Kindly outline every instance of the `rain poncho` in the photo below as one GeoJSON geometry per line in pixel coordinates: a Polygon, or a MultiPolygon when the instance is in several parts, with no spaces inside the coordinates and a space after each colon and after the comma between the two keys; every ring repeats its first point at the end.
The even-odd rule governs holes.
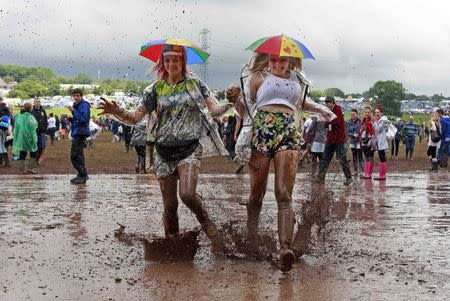
{"type": "Polygon", "coordinates": [[[37,151],[37,135],[36,131],[38,124],[35,118],[28,112],[24,112],[17,116],[15,120],[15,127],[13,133],[14,138],[13,149],[13,154],[17,157],[20,153],[20,151],[33,152],[37,151]]]}

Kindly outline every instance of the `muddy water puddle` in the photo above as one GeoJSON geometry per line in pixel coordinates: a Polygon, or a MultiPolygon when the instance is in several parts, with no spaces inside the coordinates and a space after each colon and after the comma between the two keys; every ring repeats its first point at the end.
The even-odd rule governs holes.
{"type": "MultiPolygon", "coordinates": [[[[247,175],[204,175],[200,177],[198,191],[213,219],[223,231],[232,254],[228,259],[217,260],[211,252],[210,245],[203,232],[198,235],[198,249],[191,262],[147,261],[142,238],[162,237],[162,202],[157,181],[152,176],[118,175],[93,175],[85,187],[69,185],[69,176],[0,176],[0,300],[269,300],[450,300],[450,237],[449,233],[450,179],[447,173],[433,174],[390,174],[387,182],[357,180],[350,187],[343,187],[341,176],[330,175],[326,185],[311,185],[305,174],[298,174],[293,197],[297,221],[295,244],[299,259],[290,273],[282,274],[277,267],[276,248],[277,237],[276,226],[277,208],[273,191],[273,175],[269,180],[268,189],[261,214],[262,256],[249,256],[239,243],[245,234],[246,203],[249,188],[247,175]],[[122,235],[116,235],[122,224],[122,235]]],[[[180,205],[180,230],[189,231],[199,226],[194,217],[185,206],[180,205]]]]}

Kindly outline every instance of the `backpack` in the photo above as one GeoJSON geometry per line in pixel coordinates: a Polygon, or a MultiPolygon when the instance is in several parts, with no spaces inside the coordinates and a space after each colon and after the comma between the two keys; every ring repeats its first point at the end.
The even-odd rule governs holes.
{"type": "Polygon", "coordinates": [[[430,138],[433,143],[438,143],[441,139],[441,134],[439,125],[435,121],[436,131],[430,131],[430,138]]]}
{"type": "Polygon", "coordinates": [[[4,116],[0,118],[0,129],[4,131],[7,131],[10,126],[9,121],[10,120],[9,116],[5,115],[4,116]]]}

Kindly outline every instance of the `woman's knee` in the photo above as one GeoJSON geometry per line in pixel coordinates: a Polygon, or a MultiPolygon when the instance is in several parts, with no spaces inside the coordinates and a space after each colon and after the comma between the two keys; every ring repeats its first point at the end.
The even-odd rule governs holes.
{"type": "Polygon", "coordinates": [[[180,189],[179,196],[182,202],[186,204],[191,203],[196,200],[196,196],[197,198],[195,191],[180,189]]]}
{"type": "Polygon", "coordinates": [[[278,194],[276,198],[277,200],[277,205],[279,210],[284,209],[292,209],[292,196],[287,193],[283,193],[279,195],[278,194]]]}
{"type": "Polygon", "coordinates": [[[292,193],[290,193],[287,187],[275,187],[275,195],[278,206],[279,209],[287,207],[290,207],[292,202],[292,193]]]}

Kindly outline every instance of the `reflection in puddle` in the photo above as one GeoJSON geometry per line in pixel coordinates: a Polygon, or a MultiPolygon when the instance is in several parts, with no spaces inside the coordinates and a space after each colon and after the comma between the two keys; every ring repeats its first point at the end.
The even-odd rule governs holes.
{"type": "MultiPolygon", "coordinates": [[[[80,291],[86,299],[212,300],[332,300],[391,299],[393,291],[401,299],[446,299],[450,290],[448,282],[449,243],[448,238],[450,192],[448,174],[428,175],[390,175],[386,183],[357,179],[350,187],[343,187],[339,175],[320,186],[311,184],[304,174],[299,174],[293,195],[297,224],[295,235],[295,250],[300,259],[289,274],[280,273],[276,263],[277,250],[276,215],[277,209],[273,188],[273,174],[269,178],[268,189],[261,214],[259,247],[250,247],[245,244],[246,204],[248,198],[249,178],[245,175],[202,175],[199,180],[198,192],[204,197],[206,207],[224,235],[232,256],[224,260],[218,260],[211,254],[210,243],[202,231],[198,236],[198,249],[192,261],[165,263],[145,260],[143,237],[163,237],[162,206],[158,184],[154,177],[146,175],[133,176],[93,175],[85,187],[69,185],[67,176],[42,176],[36,177],[2,176],[0,188],[4,197],[0,202],[0,242],[4,251],[0,255],[0,280],[3,285],[0,300],[25,299],[44,294],[54,300],[58,296],[73,300],[80,299],[80,291]],[[125,226],[121,237],[114,234],[118,224],[125,226]]],[[[179,206],[180,230],[186,232],[199,226],[195,218],[185,206],[179,206]]]]}

